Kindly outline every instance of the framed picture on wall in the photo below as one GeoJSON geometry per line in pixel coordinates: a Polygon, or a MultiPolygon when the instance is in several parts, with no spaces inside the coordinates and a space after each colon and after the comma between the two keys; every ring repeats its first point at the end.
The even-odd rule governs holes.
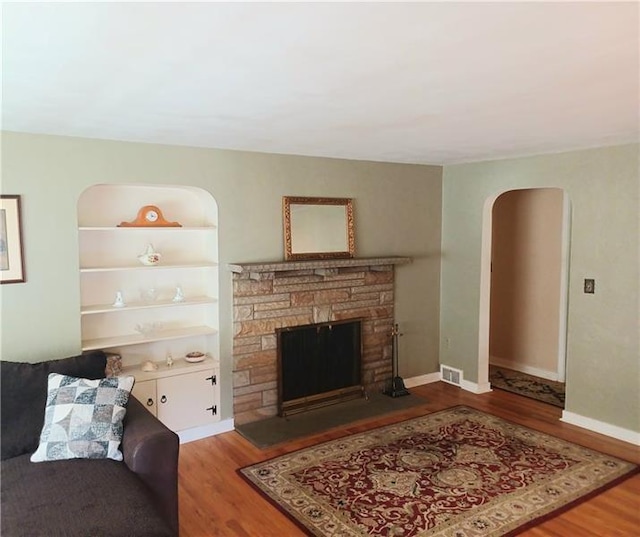
{"type": "Polygon", "coordinates": [[[4,284],[13,283],[21,283],[26,281],[22,239],[20,195],[0,195],[0,283],[4,284]]]}

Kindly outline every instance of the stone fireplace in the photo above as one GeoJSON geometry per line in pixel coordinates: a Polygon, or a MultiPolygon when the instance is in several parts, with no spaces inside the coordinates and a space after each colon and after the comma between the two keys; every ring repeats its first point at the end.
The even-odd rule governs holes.
{"type": "Polygon", "coordinates": [[[239,425],[275,416],[278,412],[278,377],[277,330],[289,327],[355,319],[361,320],[361,383],[366,391],[381,391],[391,377],[391,332],[394,322],[394,265],[410,262],[410,258],[402,257],[371,258],[236,264],[229,266],[233,273],[233,304],[234,326],[233,355],[233,398],[235,423],[239,425]]]}

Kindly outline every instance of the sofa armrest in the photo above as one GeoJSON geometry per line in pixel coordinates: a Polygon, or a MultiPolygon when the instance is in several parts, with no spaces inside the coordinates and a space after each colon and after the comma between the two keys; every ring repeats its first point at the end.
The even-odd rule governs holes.
{"type": "Polygon", "coordinates": [[[157,508],[160,514],[164,516],[174,531],[175,535],[179,533],[178,516],[178,468],[179,440],[178,436],[144,408],[138,400],[131,396],[127,406],[127,411],[124,422],[124,430],[122,444],[122,450],[125,464],[146,484],[152,493],[157,508]]]}

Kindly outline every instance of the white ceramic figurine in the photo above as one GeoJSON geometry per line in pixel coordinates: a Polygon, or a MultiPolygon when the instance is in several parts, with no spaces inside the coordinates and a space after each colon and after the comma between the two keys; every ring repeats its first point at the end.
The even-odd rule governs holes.
{"type": "Polygon", "coordinates": [[[155,251],[152,244],[149,244],[146,249],[145,253],[138,256],[138,259],[142,264],[150,266],[158,264],[161,257],[161,254],[155,251]]]}

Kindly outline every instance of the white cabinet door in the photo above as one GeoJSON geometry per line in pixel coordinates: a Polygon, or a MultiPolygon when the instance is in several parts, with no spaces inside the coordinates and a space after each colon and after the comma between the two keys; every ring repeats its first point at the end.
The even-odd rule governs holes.
{"type": "Polygon", "coordinates": [[[156,379],[157,407],[157,417],[172,430],[177,431],[204,425],[218,421],[217,394],[217,376],[213,369],[192,373],[156,379]]]}
{"type": "Polygon", "coordinates": [[[157,417],[156,383],[155,379],[150,381],[136,382],[135,383],[131,394],[142,403],[147,409],[150,412],[157,417]]]}

